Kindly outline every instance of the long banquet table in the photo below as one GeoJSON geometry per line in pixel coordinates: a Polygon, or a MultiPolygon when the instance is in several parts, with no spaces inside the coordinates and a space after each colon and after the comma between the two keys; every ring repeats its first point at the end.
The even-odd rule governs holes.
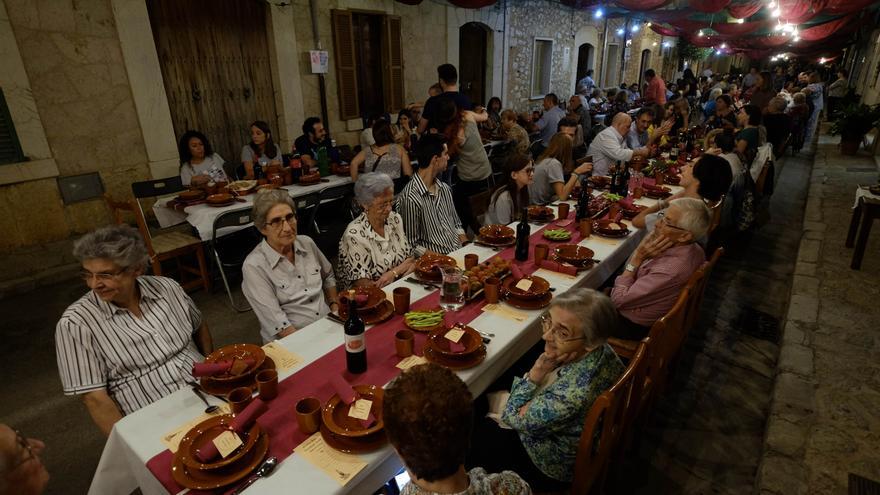
{"type": "MultiPolygon", "coordinates": [[[[202,414],[205,406],[188,388],[184,388],[120,420],[114,427],[108,439],[90,488],[89,494],[130,493],[138,486],[145,495],[165,495],[169,493],[145,465],[167,447],[161,442],[162,435],[202,414]]],[[[288,493],[295,485],[297,493],[331,494],[354,493],[372,493],[401,470],[402,464],[390,445],[368,454],[360,454],[368,465],[343,487],[296,453],[285,459],[270,477],[257,481],[246,493],[288,493]]],[[[487,347],[487,357],[480,365],[457,373],[475,396],[480,394],[541,338],[539,317],[543,310],[517,310],[529,315],[524,321],[516,321],[492,312],[483,312],[468,324],[479,330],[496,334],[487,347]]],[[[607,239],[593,235],[578,243],[593,250],[600,263],[574,277],[543,271],[540,275],[548,279],[557,296],[575,287],[598,287],[627,259],[645,234],[642,230],[631,228],[630,236],[622,239],[607,239]]],[[[279,341],[281,345],[303,358],[298,365],[279,374],[279,380],[283,380],[338,347],[343,341],[343,326],[325,317],[279,341]]],[[[461,262],[465,254],[476,253],[482,262],[498,253],[494,249],[474,244],[469,244],[449,255],[461,262]]],[[[387,293],[399,285],[411,288],[411,301],[417,301],[433,292],[402,279],[385,288],[387,293]]],[[[655,204],[656,200],[641,197],[634,203],[648,206],[655,204]]],[[[532,224],[533,234],[545,225],[532,224]]],[[[680,191],[680,187],[670,186],[674,193],[680,191]]],[[[296,421],[291,407],[290,421],[296,421]]],[[[208,398],[215,403],[220,403],[220,399],[208,398]]]]}
{"type": "MultiPolygon", "coordinates": [[[[213,207],[206,204],[199,204],[186,207],[182,213],[167,206],[171,198],[164,198],[154,203],[153,210],[156,217],[162,227],[173,225],[186,221],[194,227],[203,241],[211,240],[214,220],[221,214],[228,211],[251,208],[253,204],[254,193],[241,197],[245,202],[236,202],[226,207],[213,207]]],[[[298,184],[288,185],[281,188],[288,191],[293,199],[297,199],[330,187],[351,183],[351,177],[331,175],[324,178],[326,180],[316,184],[304,186],[298,184]]]]}

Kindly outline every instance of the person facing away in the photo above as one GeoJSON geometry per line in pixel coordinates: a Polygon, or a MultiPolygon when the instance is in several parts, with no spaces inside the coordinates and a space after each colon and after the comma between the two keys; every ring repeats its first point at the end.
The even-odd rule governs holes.
{"type": "Polygon", "coordinates": [[[403,462],[411,481],[401,489],[401,495],[461,494],[466,495],[529,495],[531,490],[528,484],[514,472],[507,470],[489,475],[481,466],[465,470],[465,460],[473,427],[473,399],[466,385],[449,369],[430,363],[415,366],[400,374],[386,388],[383,403],[382,418],[389,441],[403,462]]]}
{"type": "Polygon", "coordinates": [[[439,84],[443,92],[436,95],[432,95],[426,102],[421,115],[418,126],[418,134],[421,135],[430,130],[433,132],[442,131],[441,124],[438,117],[440,99],[451,99],[460,111],[471,110],[475,107],[467,96],[459,92],[458,83],[458,74],[454,65],[448,63],[440,65],[437,69],[439,84]]]}

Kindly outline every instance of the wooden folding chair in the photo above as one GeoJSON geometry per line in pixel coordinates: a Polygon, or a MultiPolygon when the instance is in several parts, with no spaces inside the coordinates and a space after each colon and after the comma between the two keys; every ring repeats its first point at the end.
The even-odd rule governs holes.
{"type": "Polygon", "coordinates": [[[211,284],[203,247],[201,240],[191,235],[174,231],[152,235],[146,223],[143,213],[137,200],[133,198],[127,201],[115,201],[105,193],[104,200],[111,211],[117,224],[125,223],[124,212],[130,212],[135,218],[138,229],[143,238],[149,254],[154,275],[159,276],[163,275],[162,261],[175,259],[181,286],[186,290],[190,290],[200,287],[210,290],[211,284]],[[194,253],[198,262],[198,267],[194,267],[181,263],[180,258],[194,253]],[[195,276],[190,280],[183,280],[186,274],[195,276]]]}
{"type": "Polygon", "coordinates": [[[574,478],[569,492],[573,495],[585,495],[589,493],[600,493],[605,481],[611,456],[625,428],[629,427],[631,407],[638,407],[634,400],[638,401],[639,382],[643,381],[645,346],[640,346],[624,373],[610,389],[600,395],[592,405],[585,419],[574,465],[574,478]]]}
{"type": "Polygon", "coordinates": [[[470,205],[473,217],[477,219],[477,221],[482,223],[481,218],[484,217],[488,209],[491,198],[494,191],[492,190],[487,190],[474,195],[468,198],[470,205]]]}

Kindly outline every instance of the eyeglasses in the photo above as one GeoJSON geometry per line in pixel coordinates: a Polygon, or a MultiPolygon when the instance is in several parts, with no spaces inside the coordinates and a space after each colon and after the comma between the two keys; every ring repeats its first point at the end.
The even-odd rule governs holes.
{"type": "Polygon", "coordinates": [[[531,175],[535,173],[535,169],[532,165],[521,170],[523,172],[527,174],[527,175],[531,175]]]}
{"type": "Polygon", "coordinates": [[[661,222],[668,227],[673,229],[685,232],[688,230],[683,228],[682,228],[673,224],[671,224],[665,216],[660,216],[657,221],[659,223],[661,222]]]}
{"type": "Polygon", "coordinates": [[[393,200],[388,200],[380,203],[375,203],[370,207],[378,210],[382,210],[393,207],[393,200]]]}
{"type": "Polygon", "coordinates": [[[79,275],[81,279],[87,283],[91,281],[94,278],[101,282],[107,282],[115,279],[122,274],[128,269],[126,267],[115,272],[104,272],[94,273],[86,270],[80,271],[79,275]]]}
{"type": "Polygon", "coordinates": [[[19,447],[21,447],[20,451],[22,456],[13,466],[12,469],[16,468],[35,458],[36,456],[31,445],[20,431],[16,429],[17,430],[13,430],[16,436],[16,441],[19,447]]]}
{"type": "Polygon", "coordinates": [[[294,227],[296,223],[296,214],[291,212],[283,217],[278,217],[266,222],[266,225],[270,226],[275,229],[279,229],[282,228],[282,223],[285,222],[294,227]]]}
{"type": "Polygon", "coordinates": [[[555,337],[558,342],[566,342],[571,341],[584,340],[585,336],[575,337],[571,337],[572,331],[567,328],[555,325],[549,313],[546,313],[541,316],[542,327],[543,333],[550,333],[555,337]]]}

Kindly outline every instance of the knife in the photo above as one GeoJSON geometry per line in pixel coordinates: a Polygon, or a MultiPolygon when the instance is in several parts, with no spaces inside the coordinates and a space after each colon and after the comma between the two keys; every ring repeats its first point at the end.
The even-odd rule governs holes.
{"type": "Polygon", "coordinates": [[[331,312],[326,315],[326,317],[332,321],[336,322],[343,325],[347,322],[346,321],[336,314],[331,312]]]}

